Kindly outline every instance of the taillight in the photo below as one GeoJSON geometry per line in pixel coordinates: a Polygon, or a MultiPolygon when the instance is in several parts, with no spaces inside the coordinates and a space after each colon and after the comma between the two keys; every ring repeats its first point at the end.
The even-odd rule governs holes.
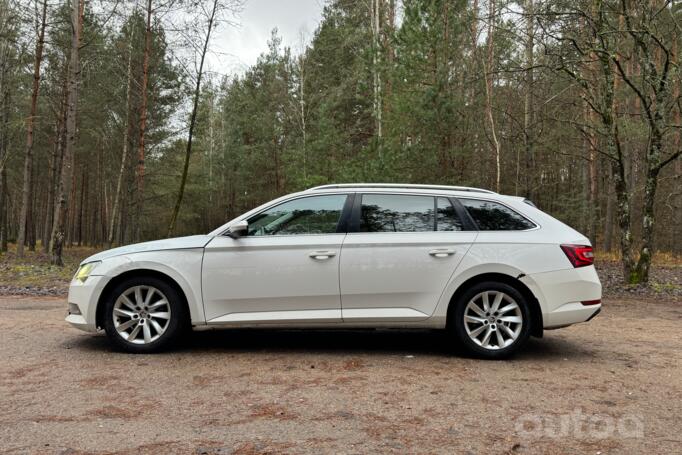
{"type": "Polygon", "coordinates": [[[594,255],[592,246],[566,244],[560,246],[572,264],[576,268],[592,265],[594,262],[594,255]]]}

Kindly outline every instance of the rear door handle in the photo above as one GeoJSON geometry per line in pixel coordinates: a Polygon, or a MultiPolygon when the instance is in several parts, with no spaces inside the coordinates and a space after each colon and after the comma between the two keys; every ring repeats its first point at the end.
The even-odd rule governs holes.
{"type": "Polygon", "coordinates": [[[430,251],[429,250],[429,255],[436,257],[441,258],[447,257],[455,254],[456,251],[453,249],[442,248],[444,249],[434,249],[430,251]]]}
{"type": "Polygon", "coordinates": [[[331,258],[335,256],[337,252],[333,251],[314,251],[310,253],[309,252],[309,257],[316,260],[326,260],[331,258]]]}

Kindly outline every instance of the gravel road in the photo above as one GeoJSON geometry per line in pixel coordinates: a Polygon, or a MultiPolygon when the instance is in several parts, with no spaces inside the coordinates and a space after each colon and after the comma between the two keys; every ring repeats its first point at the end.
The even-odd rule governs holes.
{"type": "Polygon", "coordinates": [[[176,352],[154,355],[129,355],[111,351],[104,337],[85,334],[66,326],[63,298],[0,297],[0,452],[19,453],[205,453],[209,454],[294,453],[566,453],[679,453],[682,436],[682,306],[671,302],[647,300],[606,300],[603,314],[589,323],[547,333],[542,340],[532,339],[524,352],[512,361],[494,362],[471,359],[447,348],[447,337],[433,332],[359,331],[323,332],[279,331],[222,331],[194,333],[176,352]]]}

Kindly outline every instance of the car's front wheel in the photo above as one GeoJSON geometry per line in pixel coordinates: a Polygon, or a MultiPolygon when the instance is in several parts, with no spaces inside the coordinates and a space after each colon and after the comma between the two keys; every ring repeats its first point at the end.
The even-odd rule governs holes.
{"type": "Polygon", "coordinates": [[[136,277],[120,283],[110,294],[106,302],[104,326],[107,336],[118,347],[126,351],[136,353],[146,353],[155,352],[166,348],[172,343],[176,341],[185,325],[187,317],[185,305],[180,295],[174,288],[164,281],[154,277],[136,277]]]}
{"type": "Polygon", "coordinates": [[[473,286],[460,296],[450,320],[451,327],[459,340],[471,354],[484,358],[495,359],[508,357],[518,351],[529,338],[531,326],[531,317],[529,305],[524,296],[515,288],[505,283],[493,282],[482,282],[473,286]]]}

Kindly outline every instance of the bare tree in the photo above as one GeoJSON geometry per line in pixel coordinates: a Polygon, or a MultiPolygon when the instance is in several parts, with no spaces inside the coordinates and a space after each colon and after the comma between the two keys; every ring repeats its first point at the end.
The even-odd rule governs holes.
{"type": "Polygon", "coordinates": [[[487,120],[489,124],[494,155],[496,172],[495,177],[495,185],[496,191],[500,192],[501,182],[501,144],[498,137],[497,129],[493,111],[493,99],[494,77],[495,72],[494,68],[495,58],[495,22],[497,14],[497,7],[496,0],[488,0],[488,24],[486,42],[486,54],[483,66],[485,70],[485,109],[487,120]]]}
{"type": "Polygon", "coordinates": [[[135,240],[139,240],[143,204],[144,200],[145,155],[145,134],[147,122],[148,98],[149,62],[151,50],[152,34],[152,0],[147,1],[146,17],[145,46],[143,60],[143,77],[141,87],[141,98],[139,122],[138,157],[136,176],[137,182],[137,198],[136,207],[137,221],[134,225],[134,231],[133,236],[135,240]]]}
{"type": "Polygon", "coordinates": [[[50,247],[53,225],[53,220],[56,202],[55,197],[57,193],[60,180],[61,166],[65,145],[65,122],[67,107],[67,78],[65,73],[61,88],[61,94],[59,97],[59,103],[54,113],[56,118],[54,129],[54,134],[50,167],[47,199],[43,237],[44,241],[43,249],[46,254],[50,252],[50,247]]]}
{"type": "Polygon", "coordinates": [[[372,51],[373,92],[373,114],[375,121],[375,128],[376,136],[380,141],[383,135],[382,128],[382,96],[381,61],[381,35],[382,31],[381,27],[382,23],[382,0],[372,0],[371,11],[371,25],[373,42],[372,51]]]}
{"type": "Polygon", "coordinates": [[[307,65],[306,46],[303,30],[299,31],[298,54],[291,62],[291,67],[289,70],[293,76],[292,91],[293,96],[290,99],[289,111],[300,133],[301,137],[302,171],[304,182],[308,177],[308,154],[307,127],[309,111],[308,101],[308,95],[306,91],[307,65]]]}
{"type": "Polygon", "coordinates": [[[526,17],[526,33],[524,47],[525,52],[526,76],[524,92],[524,126],[523,130],[524,134],[525,162],[525,193],[526,197],[532,199],[533,197],[534,186],[533,177],[535,173],[535,165],[534,104],[534,100],[533,96],[534,86],[534,45],[535,32],[534,17],[534,0],[525,0],[524,9],[524,13],[526,17]]]}
{"type": "Polygon", "coordinates": [[[132,63],[133,55],[133,46],[135,34],[134,20],[130,20],[130,32],[128,50],[127,77],[126,88],[126,98],[123,131],[123,142],[120,166],[114,198],[113,207],[111,211],[107,240],[107,244],[111,247],[114,241],[116,221],[119,216],[119,210],[123,181],[129,152],[130,118],[130,109],[132,93],[133,79],[132,63]]]}
{"type": "Polygon", "coordinates": [[[204,17],[207,21],[207,27],[202,46],[199,53],[199,62],[193,94],[193,102],[188,131],[188,139],[186,144],[184,165],[177,199],[172,212],[167,233],[169,237],[173,235],[181,206],[187,180],[190,159],[192,151],[192,144],[201,90],[201,85],[204,69],[205,58],[208,51],[211,34],[217,23],[218,14],[224,9],[228,9],[235,11],[240,7],[241,3],[239,0],[235,0],[226,5],[219,0],[212,0],[210,11],[207,11],[201,3],[201,7],[204,17]]]}
{"type": "MultiPolygon", "coordinates": [[[[11,74],[11,64],[10,57],[13,51],[6,39],[0,39],[0,252],[7,251],[7,203],[6,199],[7,191],[7,173],[6,166],[9,156],[9,133],[10,89],[9,79],[11,74]]],[[[0,37],[9,36],[12,25],[12,18],[7,0],[0,0],[0,37]]]]}
{"type": "Polygon", "coordinates": [[[583,98],[598,119],[596,125],[587,125],[587,128],[596,128],[606,144],[599,152],[609,162],[615,194],[624,277],[631,284],[648,282],[652,254],[655,219],[654,203],[661,170],[682,156],[682,149],[667,151],[664,137],[680,127],[667,124],[667,115],[679,104],[679,95],[672,88],[674,71],[672,47],[677,25],[669,2],[640,2],[593,0],[569,7],[566,11],[552,11],[554,15],[565,18],[567,24],[562,33],[553,32],[548,26],[544,28],[548,37],[564,46],[553,54],[558,63],[557,69],[567,75],[581,87],[583,98]],[[644,170],[646,178],[644,187],[641,243],[637,255],[633,251],[632,224],[632,198],[629,189],[634,174],[627,171],[634,158],[625,154],[618,120],[622,114],[616,110],[616,90],[619,78],[634,96],[643,114],[648,139],[645,148],[644,170]],[[641,69],[641,75],[635,75],[624,62],[630,59],[641,69]],[[572,28],[571,21],[579,25],[572,28]],[[594,71],[587,70],[593,65],[594,71]]]}
{"type": "Polygon", "coordinates": [[[37,36],[34,61],[33,83],[29,116],[27,119],[27,134],[22,195],[22,199],[21,212],[19,222],[19,232],[17,240],[17,255],[22,258],[24,254],[24,244],[26,240],[26,233],[28,221],[30,204],[30,197],[32,188],[33,160],[34,127],[37,113],[37,103],[39,94],[41,73],[41,65],[45,40],[45,32],[47,20],[47,0],[43,0],[40,22],[37,31],[37,36]]]}
{"type": "Polygon", "coordinates": [[[78,92],[80,77],[80,61],[79,57],[82,31],[84,0],[71,0],[71,42],[67,84],[67,108],[65,120],[65,131],[66,137],[64,153],[61,165],[61,174],[57,197],[58,202],[55,207],[55,212],[51,243],[51,262],[56,265],[63,265],[62,251],[66,233],[66,223],[73,183],[73,164],[74,152],[76,144],[77,128],[77,117],[78,92]]]}
{"type": "MultiPolygon", "coordinates": [[[[618,74],[640,101],[649,135],[645,156],[645,178],[642,226],[642,242],[636,267],[629,274],[630,283],[648,282],[653,246],[655,215],[654,209],[655,197],[661,170],[682,155],[682,150],[679,149],[666,153],[663,137],[681,126],[672,129],[668,122],[668,113],[674,109],[679,100],[672,86],[675,72],[672,37],[676,38],[678,33],[673,33],[661,24],[660,16],[671,16],[673,12],[668,1],[661,3],[657,1],[632,4],[625,0],[621,0],[621,13],[626,26],[626,33],[635,49],[634,56],[642,72],[641,77],[636,78],[627,72],[622,62],[623,56],[619,54],[609,54],[617,69],[618,74]]],[[[675,24],[675,19],[671,17],[671,22],[675,24]]]]}

